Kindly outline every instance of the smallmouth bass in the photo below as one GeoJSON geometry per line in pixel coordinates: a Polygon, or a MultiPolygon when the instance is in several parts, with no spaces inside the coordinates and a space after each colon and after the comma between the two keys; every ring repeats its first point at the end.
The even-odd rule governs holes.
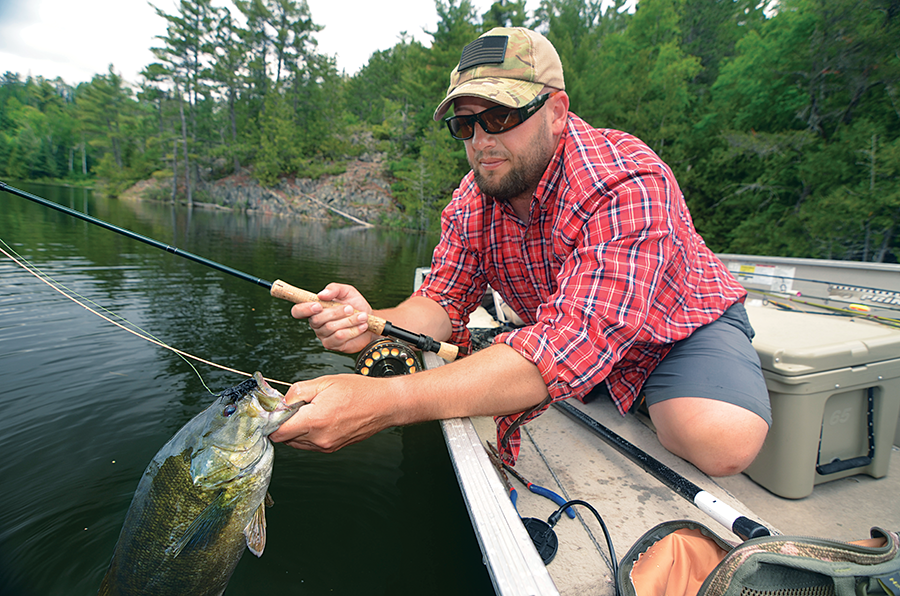
{"type": "Polygon", "coordinates": [[[285,404],[282,394],[268,385],[258,371],[252,378],[220,393],[213,404],[182,427],[157,453],[144,472],[127,513],[110,565],[99,590],[99,596],[140,595],[218,596],[223,593],[245,547],[258,556],[262,556],[266,539],[265,509],[275,450],[268,436],[306,403],[285,404]]]}

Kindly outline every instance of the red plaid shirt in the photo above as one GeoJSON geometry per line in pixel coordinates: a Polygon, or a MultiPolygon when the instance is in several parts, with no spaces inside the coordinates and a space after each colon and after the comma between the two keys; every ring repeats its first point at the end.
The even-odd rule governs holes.
{"type": "MultiPolygon", "coordinates": [[[[471,340],[466,325],[470,313],[478,306],[489,283],[528,325],[497,337],[494,342],[506,343],[538,367],[553,401],[582,396],[603,380],[621,413],[627,413],[649,375],[675,342],[690,335],[693,330],[718,318],[724,310],[747,294],[695,231],[685,200],[669,167],[640,140],[624,132],[593,128],[570,112],[566,130],[533,198],[529,223],[520,221],[508,204],[483,195],[469,172],[442,213],[442,236],[434,252],[431,271],[416,294],[435,300],[448,312],[454,328],[450,341],[465,346],[471,340]]],[[[515,462],[519,447],[518,419],[525,423],[546,410],[547,404],[517,416],[497,417],[498,439],[505,460],[515,462]]]]}

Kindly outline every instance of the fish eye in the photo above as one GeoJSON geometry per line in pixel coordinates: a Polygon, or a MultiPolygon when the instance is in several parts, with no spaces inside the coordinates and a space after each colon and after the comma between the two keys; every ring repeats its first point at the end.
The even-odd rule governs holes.
{"type": "Polygon", "coordinates": [[[224,408],[223,413],[224,417],[228,417],[235,413],[236,409],[237,408],[233,405],[229,405],[224,408]]]}

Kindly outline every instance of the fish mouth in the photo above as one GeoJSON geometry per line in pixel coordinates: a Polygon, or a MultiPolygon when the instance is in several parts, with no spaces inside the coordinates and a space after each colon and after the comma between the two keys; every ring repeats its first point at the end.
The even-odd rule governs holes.
{"type": "Polygon", "coordinates": [[[264,410],[271,413],[282,410],[287,410],[292,407],[284,401],[284,395],[270,386],[261,373],[257,371],[253,374],[253,378],[257,386],[253,393],[256,397],[259,404],[264,410]]]}

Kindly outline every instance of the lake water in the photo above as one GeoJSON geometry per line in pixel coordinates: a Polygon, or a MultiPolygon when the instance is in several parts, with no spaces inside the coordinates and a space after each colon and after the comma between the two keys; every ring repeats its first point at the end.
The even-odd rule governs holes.
{"type": "MultiPolygon", "coordinates": [[[[186,422],[213,401],[195,371],[177,355],[117,328],[66,298],[0,254],[0,372],[5,385],[0,400],[0,594],[11,596],[94,595],[99,587],[137,482],[154,453],[186,422]]],[[[387,431],[333,454],[308,453],[277,445],[271,492],[276,504],[267,511],[268,542],[261,559],[245,553],[226,591],[227,596],[270,593],[313,595],[493,594],[437,422],[387,431]]],[[[0,238],[39,270],[78,295],[122,317],[171,346],[225,366],[287,382],[353,371],[354,357],[324,351],[306,323],[290,318],[288,303],[270,297],[265,289],[0,191],[0,238]]],[[[339,227],[287,219],[102,199],[82,190],[19,183],[18,188],[269,281],[279,279],[314,292],[332,280],[355,284],[376,308],[396,304],[411,292],[415,267],[428,265],[435,238],[390,231],[339,227]]],[[[202,380],[215,392],[241,382],[244,377],[197,363],[202,380]]]]}

